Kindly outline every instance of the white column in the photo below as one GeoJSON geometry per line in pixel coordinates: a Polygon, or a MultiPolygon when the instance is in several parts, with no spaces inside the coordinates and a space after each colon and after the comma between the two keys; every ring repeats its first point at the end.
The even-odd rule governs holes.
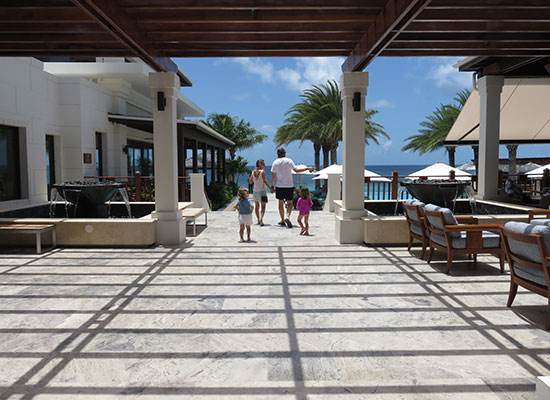
{"type": "Polygon", "coordinates": [[[334,212],[334,200],[340,200],[342,192],[341,189],[341,174],[335,173],[328,174],[328,190],[323,210],[325,211],[334,212]]]}
{"type": "Polygon", "coordinates": [[[177,171],[177,135],[176,116],[177,94],[179,90],[179,79],[175,73],[169,72],[149,73],[149,85],[151,89],[153,104],[154,169],[155,183],[155,211],[152,215],[157,221],[157,244],[170,245],[178,245],[185,241],[185,224],[178,206],[177,171]],[[162,111],[157,108],[157,92],[163,92],[166,100],[166,105],[162,111]]]}
{"type": "Polygon", "coordinates": [[[479,79],[478,84],[478,88],[480,96],[480,128],[479,151],[478,192],[478,197],[482,199],[493,199],[497,197],[498,179],[499,146],[500,128],[500,99],[504,80],[503,76],[493,76],[489,75],[479,79]]]}
{"type": "Polygon", "coordinates": [[[204,180],[205,182],[205,173],[189,173],[190,181],[190,199],[193,204],[193,207],[198,208],[205,208],[210,209],[209,204],[205,195],[204,180]]]}
{"type": "Polygon", "coordinates": [[[363,243],[363,224],[362,217],[366,215],[364,207],[364,180],[365,136],[365,99],[368,83],[368,72],[344,72],[341,77],[340,82],[343,104],[343,178],[342,207],[336,217],[336,239],[341,243],[363,243]],[[359,93],[358,98],[360,104],[356,104],[357,111],[355,111],[353,103],[355,93],[359,93]]]}

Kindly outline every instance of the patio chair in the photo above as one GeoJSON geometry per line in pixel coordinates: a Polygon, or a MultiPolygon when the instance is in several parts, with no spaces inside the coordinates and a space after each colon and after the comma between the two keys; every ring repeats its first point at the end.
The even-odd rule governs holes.
{"type": "Polygon", "coordinates": [[[518,286],[521,286],[530,291],[538,294],[548,299],[548,305],[546,325],[546,330],[550,330],[550,257],[548,256],[550,247],[550,226],[529,224],[520,222],[507,222],[501,230],[501,233],[506,254],[507,259],[511,270],[511,281],[507,307],[511,307],[517,293],[518,286]]]}
{"type": "Polygon", "coordinates": [[[455,254],[467,254],[469,257],[473,255],[474,263],[477,263],[477,254],[494,254],[499,258],[501,274],[504,272],[504,252],[500,243],[500,235],[491,231],[498,231],[502,225],[498,224],[486,225],[479,225],[477,218],[471,216],[455,217],[453,213],[450,209],[437,206],[432,204],[427,204],[424,209],[426,225],[429,231],[430,247],[428,258],[429,263],[432,258],[435,249],[441,250],[447,252],[447,262],[446,273],[449,273],[452,263],[455,254]]]}
{"type": "Polygon", "coordinates": [[[403,208],[409,229],[408,252],[411,249],[414,239],[421,241],[422,245],[422,251],[421,258],[424,259],[425,252],[427,245],[429,242],[428,234],[425,226],[423,210],[425,204],[415,199],[408,199],[403,202],[403,208]]]}
{"type": "Polygon", "coordinates": [[[528,219],[529,223],[539,225],[549,225],[550,223],[550,209],[545,209],[547,210],[529,210],[528,213],[528,219]]]}

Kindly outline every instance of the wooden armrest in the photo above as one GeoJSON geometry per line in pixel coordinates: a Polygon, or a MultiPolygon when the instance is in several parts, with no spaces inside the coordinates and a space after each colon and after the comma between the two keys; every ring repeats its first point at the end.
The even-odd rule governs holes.
{"type": "Polygon", "coordinates": [[[465,224],[463,225],[445,225],[444,230],[448,232],[473,231],[498,231],[504,224],[496,224],[474,225],[469,225],[465,224]]]}
{"type": "Polygon", "coordinates": [[[464,224],[477,224],[478,222],[478,218],[471,216],[456,216],[457,221],[464,224]]]}
{"type": "Polygon", "coordinates": [[[550,210],[529,210],[528,213],[528,220],[531,221],[536,216],[543,216],[549,218],[550,218],[550,210]]]}

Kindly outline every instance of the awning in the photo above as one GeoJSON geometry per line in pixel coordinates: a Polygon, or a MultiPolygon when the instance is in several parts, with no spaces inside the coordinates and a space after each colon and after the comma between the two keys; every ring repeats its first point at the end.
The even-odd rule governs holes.
{"type": "MultiPolygon", "coordinates": [[[[500,144],[533,144],[550,143],[550,78],[539,78],[537,79],[506,79],[502,90],[501,99],[500,139],[500,144]]],[[[480,105],[479,91],[473,91],[467,101],[445,140],[445,145],[477,145],[479,141],[480,105]]]]}
{"type": "MultiPolygon", "coordinates": [[[[234,143],[213,129],[209,127],[200,121],[192,120],[177,120],[178,134],[182,134],[184,139],[189,139],[196,140],[215,146],[226,149],[234,145],[234,143]]],[[[131,128],[146,132],[153,133],[153,118],[149,117],[134,116],[114,114],[108,114],[108,119],[110,122],[122,124],[131,128]]]]}

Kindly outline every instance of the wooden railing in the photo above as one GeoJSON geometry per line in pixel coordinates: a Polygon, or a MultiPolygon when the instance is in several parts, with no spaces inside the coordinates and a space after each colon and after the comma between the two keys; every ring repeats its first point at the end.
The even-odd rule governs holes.
{"type": "MultiPolygon", "coordinates": [[[[128,193],[130,201],[134,201],[138,202],[143,201],[155,201],[155,193],[154,176],[142,176],[140,172],[136,172],[135,176],[85,176],[84,179],[91,179],[101,181],[106,181],[123,183],[128,193]]],[[[179,201],[190,201],[190,180],[188,176],[180,176],[178,179],[178,197],[179,201]]]]}

